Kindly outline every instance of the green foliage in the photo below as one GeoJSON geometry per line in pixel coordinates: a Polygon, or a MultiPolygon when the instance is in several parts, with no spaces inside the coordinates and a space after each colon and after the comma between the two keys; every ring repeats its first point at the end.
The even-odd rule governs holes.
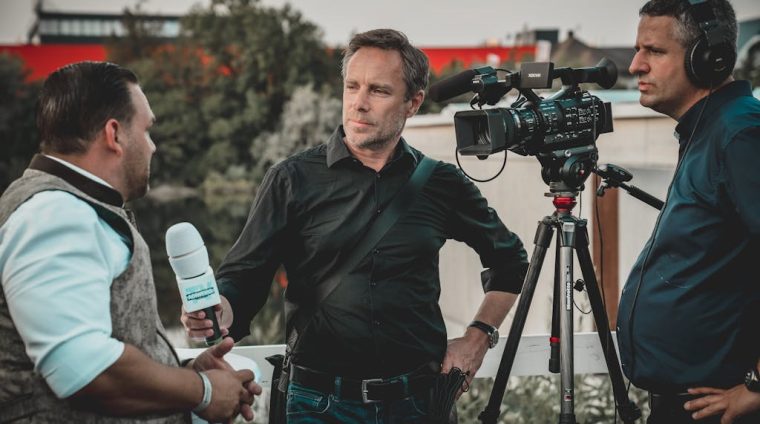
{"type": "MultiPolygon", "coordinates": [[[[506,393],[500,408],[501,414],[497,423],[504,424],[541,424],[557,422],[559,415],[560,395],[558,375],[546,376],[513,377],[509,379],[506,393]]],[[[576,396],[575,409],[576,418],[579,423],[592,424],[605,424],[615,422],[615,409],[610,380],[608,375],[595,375],[589,374],[575,376],[575,392],[576,396]]],[[[472,424],[479,423],[477,415],[484,410],[489,400],[493,383],[493,379],[476,379],[468,392],[463,395],[457,403],[459,424],[472,424]]],[[[647,406],[646,392],[632,386],[628,397],[642,409],[647,406]]],[[[644,417],[649,414],[644,410],[644,417]]],[[[617,422],[621,422],[619,417],[617,422]]]]}
{"type": "MultiPolygon", "coordinates": [[[[326,100],[334,95],[340,85],[340,77],[333,52],[328,51],[321,40],[321,31],[289,6],[278,9],[264,6],[257,1],[243,0],[216,0],[206,7],[197,7],[181,20],[182,32],[173,44],[156,46],[150,29],[136,24],[129,26],[131,35],[112,43],[109,54],[137,72],[158,121],[151,133],[158,147],[154,160],[153,183],[168,182],[198,187],[213,173],[225,177],[227,169],[243,167],[253,177],[255,185],[262,174],[260,169],[285,157],[260,156],[262,139],[282,129],[281,116],[286,105],[299,87],[310,86],[326,100]]],[[[301,140],[288,140],[289,144],[302,145],[301,140]]],[[[325,140],[311,137],[312,144],[325,140]]],[[[281,154],[292,153],[291,149],[281,149],[281,154]]],[[[323,125],[315,121],[312,126],[323,125]]]]}
{"type": "Polygon", "coordinates": [[[41,84],[34,82],[28,84],[25,80],[29,72],[24,69],[23,62],[11,54],[0,53],[0,193],[2,193],[14,179],[20,176],[34,153],[38,151],[38,138],[35,123],[35,108],[36,96],[41,84]]]}
{"type": "Polygon", "coordinates": [[[310,84],[296,88],[289,102],[285,104],[280,126],[273,132],[265,132],[255,139],[251,149],[251,156],[260,157],[254,174],[254,178],[261,178],[265,172],[270,166],[288,156],[325,141],[341,121],[341,103],[338,99],[316,92],[310,84]]]}

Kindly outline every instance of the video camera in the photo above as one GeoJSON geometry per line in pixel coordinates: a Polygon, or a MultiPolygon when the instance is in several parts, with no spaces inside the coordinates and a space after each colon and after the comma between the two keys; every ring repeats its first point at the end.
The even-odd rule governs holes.
{"type": "Polygon", "coordinates": [[[613,131],[610,104],[579,88],[580,83],[594,82],[603,88],[611,88],[617,80],[617,69],[614,63],[604,58],[593,68],[554,68],[554,63],[523,63],[520,72],[501,71],[505,74],[501,80],[495,69],[487,66],[466,71],[432,85],[429,91],[430,99],[439,102],[469,92],[476,93],[469,105],[475,110],[456,112],[454,120],[458,154],[473,155],[483,160],[492,154],[506,149],[524,156],[535,155],[542,165],[542,177],[552,190],[578,190],[594,167],[598,156],[595,141],[599,134],[613,131]],[[514,87],[522,95],[508,108],[481,108],[485,104],[494,105],[514,87]],[[532,90],[551,88],[552,80],[561,78],[564,87],[546,100],[541,98],[532,90]]]}

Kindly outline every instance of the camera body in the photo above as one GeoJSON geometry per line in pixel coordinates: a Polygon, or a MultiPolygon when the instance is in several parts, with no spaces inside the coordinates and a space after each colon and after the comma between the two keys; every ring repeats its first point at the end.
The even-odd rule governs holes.
{"type": "Polygon", "coordinates": [[[482,109],[456,112],[454,119],[458,153],[465,155],[486,156],[507,149],[523,156],[540,154],[558,150],[593,144],[599,134],[613,131],[610,104],[602,102],[598,98],[583,90],[561,91],[561,97],[542,100],[537,104],[532,103],[518,107],[482,109]]]}
{"type": "Polygon", "coordinates": [[[579,88],[579,83],[594,82],[605,88],[612,88],[617,78],[617,67],[611,61],[604,59],[594,68],[554,68],[553,63],[524,63],[518,73],[508,72],[503,79],[499,79],[495,70],[489,67],[483,67],[441,82],[439,87],[431,87],[437,93],[459,93],[463,80],[472,75],[471,81],[467,81],[467,90],[476,93],[471,103],[473,110],[456,112],[454,120],[458,154],[473,155],[482,160],[494,153],[506,150],[525,156],[536,156],[542,165],[542,177],[548,185],[573,189],[581,186],[595,165],[598,157],[595,142],[599,134],[613,132],[611,105],[586,91],[579,88]],[[516,88],[522,96],[508,108],[482,108],[484,104],[495,105],[509,90],[516,88]],[[554,78],[561,78],[564,87],[549,98],[540,98],[532,89],[550,88],[554,78]]]}

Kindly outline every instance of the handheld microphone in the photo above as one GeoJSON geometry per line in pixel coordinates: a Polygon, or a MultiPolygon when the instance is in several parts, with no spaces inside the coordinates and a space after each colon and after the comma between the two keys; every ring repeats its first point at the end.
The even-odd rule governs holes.
{"type": "Polygon", "coordinates": [[[217,285],[209,261],[207,249],[197,229],[191,223],[183,222],[171,226],[166,233],[166,249],[171,267],[175,273],[180,295],[186,312],[194,312],[202,309],[212,322],[214,334],[205,339],[206,345],[210,346],[222,341],[222,335],[214,309],[214,305],[221,303],[217,285]]]}

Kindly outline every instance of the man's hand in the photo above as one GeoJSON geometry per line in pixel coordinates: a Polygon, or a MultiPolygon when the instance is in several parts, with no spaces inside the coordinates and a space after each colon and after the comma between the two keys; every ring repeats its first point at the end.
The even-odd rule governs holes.
{"type": "Polygon", "coordinates": [[[251,407],[255,395],[261,394],[261,388],[253,382],[254,375],[251,370],[232,371],[213,369],[204,372],[210,380],[212,388],[211,404],[204,410],[197,414],[210,422],[231,422],[240,412],[247,421],[253,420],[253,412],[251,407]]]}
{"type": "MultiPolygon", "coordinates": [[[[481,365],[489,346],[486,334],[475,328],[469,327],[463,337],[450,340],[447,349],[442,366],[441,373],[447,373],[453,368],[458,368],[467,374],[466,382],[468,388],[481,365]]],[[[464,389],[460,389],[457,395],[457,400],[461,395],[464,389]]]]}
{"type": "Polygon", "coordinates": [[[191,362],[192,367],[197,371],[203,371],[215,369],[234,371],[234,370],[224,358],[224,356],[231,351],[234,346],[234,341],[229,337],[225,337],[221,342],[205,350],[194,359],[191,362]]]}
{"type": "MultiPolygon", "coordinates": [[[[207,349],[195,358],[191,363],[193,368],[197,371],[220,370],[235,371],[223,357],[230,352],[234,345],[232,338],[226,337],[218,344],[207,349]]],[[[252,400],[254,395],[261,395],[262,389],[252,378],[250,381],[243,383],[244,389],[248,391],[252,400]]],[[[253,411],[251,407],[251,403],[242,402],[240,406],[240,412],[246,420],[253,420],[253,411]]]]}
{"type": "Polygon", "coordinates": [[[685,403],[684,408],[692,413],[693,419],[700,419],[716,415],[722,414],[720,424],[730,424],[740,417],[756,411],[760,410],[760,393],[751,392],[742,384],[727,390],[707,387],[692,388],[687,391],[694,395],[702,395],[702,397],[685,403]]]}
{"type": "MultiPolygon", "coordinates": [[[[212,321],[208,318],[203,310],[189,313],[185,311],[183,306],[180,319],[189,337],[194,340],[202,340],[213,335],[212,321]]],[[[220,296],[221,304],[213,306],[216,313],[218,322],[223,336],[229,334],[229,328],[233,321],[233,316],[231,307],[225,296],[220,296]]]]}

